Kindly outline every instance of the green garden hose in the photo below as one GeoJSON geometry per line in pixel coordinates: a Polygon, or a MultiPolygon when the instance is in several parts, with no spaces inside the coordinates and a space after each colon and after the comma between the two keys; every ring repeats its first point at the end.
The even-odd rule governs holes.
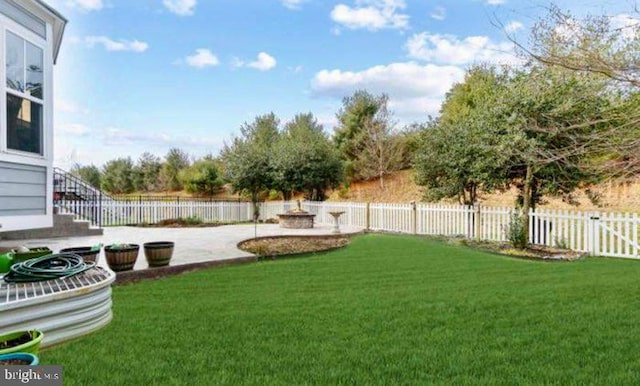
{"type": "Polygon", "coordinates": [[[53,254],[38,258],[27,260],[23,262],[12,265],[8,274],[4,276],[4,280],[9,283],[23,283],[65,278],[84,272],[96,266],[95,262],[85,262],[81,256],[71,253],[61,253],[59,254],[53,254]]]}

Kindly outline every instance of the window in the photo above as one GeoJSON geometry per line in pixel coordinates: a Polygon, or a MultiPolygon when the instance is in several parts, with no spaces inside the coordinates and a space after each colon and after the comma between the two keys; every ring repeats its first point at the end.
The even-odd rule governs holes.
{"type": "Polygon", "coordinates": [[[7,148],[10,149],[43,155],[43,79],[44,59],[43,50],[35,45],[12,33],[7,31],[6,36],[6,101],[7,123],[7,148]]]}

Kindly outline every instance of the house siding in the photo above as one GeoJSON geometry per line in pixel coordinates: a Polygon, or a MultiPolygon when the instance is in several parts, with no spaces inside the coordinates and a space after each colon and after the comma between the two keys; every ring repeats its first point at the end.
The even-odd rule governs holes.
{"type": "Polygon", "coordinates": [[[46,23],[42,20],[25,9],[12,0],[0,0],[0,13],[4,14],[19,24],[45,39],[47,38],[46,33],[46,23]]]}
{"type": "Polygon", "coordinates": [[[46,198],[46,180],[47,178],[46,167],[20,164],[0,161],[0,217],[9,216],[36,215],[42,215],[46,214],[47,201],[46,198]]]}

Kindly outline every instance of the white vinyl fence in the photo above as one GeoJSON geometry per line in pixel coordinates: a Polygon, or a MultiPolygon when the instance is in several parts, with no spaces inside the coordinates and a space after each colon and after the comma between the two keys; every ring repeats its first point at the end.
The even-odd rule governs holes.
{"type": "Polygon", "coordinates": [[[78,219],[86,219],[98,226],[109,226],[147,224],[152,224],[163,220],[181,218],[196,218],[205,222],[244,222],[252,219],[252,208],[245,202],[221,202],[189,201],[185,200],[179,201],[125,201],[111,200],[97,203],[89,201],[77,201],[70,205],[65,205],[60,209],[64,212],[74,213],[78,219]]]}
{"type": "MultiPolygon", "coordinates": [[[[411,234],[454,236],[490,241],[507,241],[507,232],[514,212],[512,208],[411,203],[313,202],[306,201],[301,204],[303,209],[316,215],[315,223],[330,226],[334,221],[331,212],[344,212],[339,219],[341,225],[359,227],[370,230],[411,234]]],[[[563,247],[595,255],[630,258],[640,258],[639,236],[640,220],[639,214],[538,209],[529,213],[529,240],[532,244],[563,247]]],[[[75,202],[72,207],[60,208],[76,214],[80,218],[88,218],[100,226],[152,223],[167,219],[192,217],[207,222],[240,222],[253,220],[253,208],[250,202],[162,201],[125,201],[111,200],[97,204],[93,202],[75,202]]],[[[277,215],[297,207],[297,202],[268,202],[260,204],[260,220],[275,219],[277,215]]]]}

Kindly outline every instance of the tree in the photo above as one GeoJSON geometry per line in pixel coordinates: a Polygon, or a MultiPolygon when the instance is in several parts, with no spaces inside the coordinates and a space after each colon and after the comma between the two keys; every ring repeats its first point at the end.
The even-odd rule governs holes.
{"type": "Polygon", "coordinates": [[[339,154],[313,115],[309,114],[297,114],[294,119],[286,124],[284,130],[274,148],[274,155],[272,159],[273,187],[282,193],[284,199],[287,200],[291,198],[293,191],[304,192],[306,198],[315,201],[325,199],[325,193],[326,189],[337,187],[342,179],[342,162],[339,154]]]}
{"type": "Polygon", "coordinates": [[[578,18],[554,5],[548,8],[547,15],[536,22],[532,30],[531,46],[523,46],[512,35],[511,38],[526,54],[543,64],[549,66],[557,66],[574,71],[598,74],[635,88],[640,87],[640,75],[637,70],[640,59],[640,23],[638,19],[639,13],[637,7],[632,12],[636,17],[627,14],[611,15],[588,15],[583,18],[578,18]]]}
{"type": "Polygon", "coordinates": [[[134,168],[134,186],[137,191],[154,191],[160,189],[159,177],[162,166],[162,163],[160,158],[148,152],[144,152],[139,158],[134,168]]]}
{"type": "Polygon", "coordinates": [[[107,162],[103,168],[101,183],[101,188],[111,193],[130,193],[134,191],[132,177],[133,163],[130,157],[125,158],[120,158],[107,162]]]}
{"type": "Polygon", "coordinates": [[[490,67],[479,66],[468,69],[463,82],[454,85],[447,94],[441,109],[441,116],[436,120],[431,120],[419,135],[413,163],[416,183],[425,186],[425,198],[430,201],[436,201],[443,198],[456,197],[460,203],[469,205],[476,203],[480,189],[487,191],[502,188],[507,184],[505,168],[510,156],[510,142],[506,131],[501,124],[506,118],[503,111],[496,108],[499,102],[499,96],[504,92],[508,78],[506,72],[490,67]]]}
{"type": "Polygon", "coordinates": [[[543,195],[560,195],[567,196],[580,185],[595,181],[597,177],[589,166],[600,154],[593,152],[592,142],[603,139],[602,135],[609,129],[610,121],[602,116],[618,102],[618,94],[610,88],[602,76],[586,73],[571,72],[561,68],[535,65],[517,72],[502,96],[501,108],[510,117],[505,121],[511,144],[511,157],[506,177],[520,189],[524,232],[528,234],[528,210],[534,207],[543,195]]]}
{"type": "Polygon", "coordinates": [[[183,187],[178,177],[180,171],[186,168],[190,165],[189,157],[183,150],[176,148],[171,148],[165,157],[165,161],[162,166],[159,173],[159,180],[164,190],[171,191],[181,190],[183,187]]]}
{"type": "Polygon", "coordinates": [[[400,153],[400,160],[398,166],[399,170],[411,168],[413,163],[413,160],[418,149],[420,133],[426,129],[427,125],[420,123],[413,123],[406,126],[396,135],[400,153]]]}
{"type": "Polygon", "coordinates": [[[219,174],[216,162],[212,159],[207,158],[194,162],[194,164],[180,172],[179,177],[187,192],[193,194],[199,194],[212,195],[219,189],[222,184],[219,178],[219,174]]]}
{"type": "Polygon", "coordinates": [[[640,31],[639,12],[637,6],[628,14],[608,15],[590,15],[580,18],[555,6],[550,6],[546,15],[534,25],[529,44],[525,45],[517,41],[514,36],[510,37],[526,55],[545,66],[562,68],[580,74],[589,74],[603,77],[609,80],[609,87],[617,90],[625,96],[621,103],[603,112],[599,118],[600,122],[608,122],[608,132],[598,134],[590,142],[591,152],[606,154],[599,162],[590,164],[595,172],[606,174],[610,178],[621,178],[634,177],[640,174],[640,101],[638,97],[640,90],[640,31]]]}
{"type": "Polygon", "coordinates": [[[360,176],[365,179],[369,179],[375,177],[379,179],[380,187],[384,189],[384,176],[393,171],[398,170],[402,162],[402,149],[399,136],[393,132],[394,124],[387,107],[387,97],[383,96],[382,101],[377,111],[372,117],[368,117],[364,119],[360,142],[361,149],[355,160],[355,168],[360,176]]]}
{"type": "Polygon", "coordinates": [[[240,129],[240,136],[233,138],[230,145],[225,145],[221,153],[221,157],[225,166],[224,173],[226,180],[230,182],[235,191],[249,196],[254,206],[254,217],[259,216],[259,203],[262,193],[273,186],[272,178],[273,174],[270,159],[273,154],[273,146],[277,141],[279,134],[278,129],[279,121],[274,113],[256,117],[253,123],[244,123],[240,129]]]}
{"type": "Polygon", "coordinates": [[[356,165],[358,159],[361,155],[364,148],[364,141],[366,137],[365,123],[373,120],[376,114],[384,105],[385,109],[389,98],[384,94],[380,96],[375,96],[364,90],[358,90],[351,96],[343,98],[343,105],[336,116],[339,122],[334,132],[334,142],[341,153],[343,158],[346,162],[346,169],[347,173],[350,178],[361,179],[365,178],[358,168],[362,165],[356,165]]]}
{"type": "Polygon", "coordinates": [[[94,165],[82,166],[79,164],[75,164],[71,169],[70,173],[80,178],[95,188],[100,189],[101,181],[101,173],[99,169],[94,165]]]}

